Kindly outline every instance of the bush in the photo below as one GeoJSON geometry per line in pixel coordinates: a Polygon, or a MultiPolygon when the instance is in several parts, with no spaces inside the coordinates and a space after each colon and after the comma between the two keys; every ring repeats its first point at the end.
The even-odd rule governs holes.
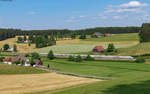
{"type": "Polygon", "coordinates": [[[75,58],[75,62],[82,62],[82,59],[80,55],[79,55],[75,58]]]}
{"type": "Polygon", "coordinates": [[[114,52],[115,51],[115,47],[114,44],[109,44],[107,50],[107,52],[114,52]]]}
{"type": "Polygon", "coordinates": [[[20,63],[22,66],[25,65],[25,61],[23,60],[21,61],[20,62],[20,63]]]}
{"type": "Polygon", "coordinates": [[[74,35],[73,33],[71,36],[72,39],[75,39],[76,37],[75,33],[74,35]]]}
{"type": "Polygon", "coordinates": [[[28,46],[31,46],[31,42],[30,43],[29,41],[28,46]]]}
{"type": "Polygon", "coordinates": [[[9,45],[7,44],[6,43],[3,47],[4,51],[8,50],[9,49],[9,45]]]}
{"type": "Polygon", "coordinates": [[[96,35],[91,35],[91,38],[98,38],[98,36],[96,35]]]}
{"type": "Polygon", "coordinates": [[[38,53],[34,52],[31,54],[33,59],[40,59],[40,55],[38,53]]]}
{"type": "Polygon", "coordinates": [[[22,37],[18,37],[18,38],[17,42],[19,43],[23,43],[23,38],[22,37]]]}
{"type": "Polygon", "coordinates": [[[13,51],[16,52],[17,52],[17,45],[15,43],[13,46],[13,51]]]}
{"type": "Polygon", "coordinates": [[[0,57],[0,62],[3,62],[3,59],[5,59],[5,57],[0,57]]]}
{"type": "Polygon", "coordinates": [[[85,34],[81,34],[79,38],[80,39],[86,39],[86,35],[85,34]]]}
{"type": "Polygon", "coordinates": [[[138,63],[145,63],[147,61],[143,58],[137,58],[135,62],[138,63]]]}
{"type": "Polygon", "coordinates": [[[16,61],[12,63],[15,64],[17,65],[22,63],[20,61],[16,61]]]}
{"type": "Polygon", "coordinates": [[[87,61],[91,61],[95,59],[93,58],[92,58],[89,54],[85,59],[87,61]]]}
{"type": "Polygon", "coordinates": [[[25,57],[29,57],[30,55],[29,54],[25,54],[25,57]]]}
{"type": "Polygon", "coordinates": [[[31,66],[35,65],[35,63],[32,57],[30,60],[30,62],[31,66]]]}
{"type": "Polygon", "coordinates": [[[51,60],[55,59],[55,57],[52,50],[50,50],[47,57],[51,60]]]}
{"type": "Polygon", "coordinates": [[[68,61],[75,61],[75,58],[73,56],[69,56],[68,61]]]}

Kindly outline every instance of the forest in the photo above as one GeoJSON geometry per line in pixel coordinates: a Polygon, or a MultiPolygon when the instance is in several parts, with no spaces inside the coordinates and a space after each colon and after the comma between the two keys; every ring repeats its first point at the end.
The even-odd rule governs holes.
{"type": "Polygon", "coordinates": [[[0,29],[0,41],[3,40],[10,38],[12,38],[16,36],[23,35],[50,35],[56,38],[58,37],[61,38],[66,38],[70,37],[69,38],[74,36],[75,35],[82,35],[82,34],[86,35],[90,35],[94,33],[95,32],[99,32],[104,34],[105,33],[115,34],[128,33],[138,33],[140,31],[141,27],[101,27],[97,28],[93,28],[78,30],[70,30],[66,29],[62,30],[29,30],[13,29],[0,29]]]}

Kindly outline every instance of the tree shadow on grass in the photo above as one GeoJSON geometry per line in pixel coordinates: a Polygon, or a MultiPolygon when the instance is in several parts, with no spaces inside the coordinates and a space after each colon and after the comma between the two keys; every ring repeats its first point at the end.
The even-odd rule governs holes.
{"type": "Polygon", "coordinates": [[[149,80],[147,81],[146,81],[134,84],[126,84],[118,85],[112,88],[110,88],[104,91],[105,94],[150,94],[150,80],[149,80]]]}

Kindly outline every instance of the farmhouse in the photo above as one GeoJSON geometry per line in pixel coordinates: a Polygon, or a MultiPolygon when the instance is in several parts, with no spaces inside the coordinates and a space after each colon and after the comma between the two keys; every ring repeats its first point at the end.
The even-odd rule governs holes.
{"type": "MultiPolygon", "coordinates": [[[[24,62],[23,66],[32,66],[29,60],[30,59],[28,59],[23,56],[17,56],[19,57],[15,57],[7,58],[3,59],[3,63],[6,64],[12,65],[14,62],[19,61],[23,61],[24,62]]],[[[35,67],[38,66],[42,66],[43,64],[44,63],[40,60],[34,59],[36,60],[33,60],[35,64],[36,65],[32,65],[35,67]]],[[[17,64],[20,65],[22,64],[17,64]]]]}
{"type": "Polygon", "coordinates": [[[14,51],[14,48],[8,48],[7,51],[12,52],[14,51]]]}
{"type": "Polygon", "coordinates": [[[96,46],[93,50],[93,52],[104,52],[105,49],[101,46],[96,46]]]}
{"type": "Polygon", "coordinates": [[[34,66],[33,64],[34,67],[43,65],[43,62],[40,60],[36,59],[34,60],[33,60],[35,64],[34,66]]]}
{"type": "Polygon", "coordinates": [[[107,37],[111,35],[109,33],[105,33],[104,36],[107,37]]]}
{"type": "Polygon", "coordinates": [[[29,43],[30,41],[28,37],[24,42],[25,43],[29,43]]]}
{"type": "Polygon", "coordinates": [[[93,36],[94,35],[98,37],[102,37],[104,35],[99,32],[94,32],[93,36]]]}

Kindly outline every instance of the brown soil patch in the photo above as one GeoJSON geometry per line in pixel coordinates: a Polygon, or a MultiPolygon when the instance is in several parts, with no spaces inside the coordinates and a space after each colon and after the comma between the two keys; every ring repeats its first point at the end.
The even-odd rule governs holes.
{"type": "Polygon", "coordinates": [[[67,87],[79,85],[83,84],[97,82],[97,81],[101,81],[103,80],[91,79],[78,77],[74,77],[65,75],[62,75],[54,73],[48,73],[44,74],[35,74],[19,75],[1,75],[0,78],[1,83],[0,84],[0,94],[18,94],[31,93],[45,91],[50,90],[54,90],[67,87]]]}

